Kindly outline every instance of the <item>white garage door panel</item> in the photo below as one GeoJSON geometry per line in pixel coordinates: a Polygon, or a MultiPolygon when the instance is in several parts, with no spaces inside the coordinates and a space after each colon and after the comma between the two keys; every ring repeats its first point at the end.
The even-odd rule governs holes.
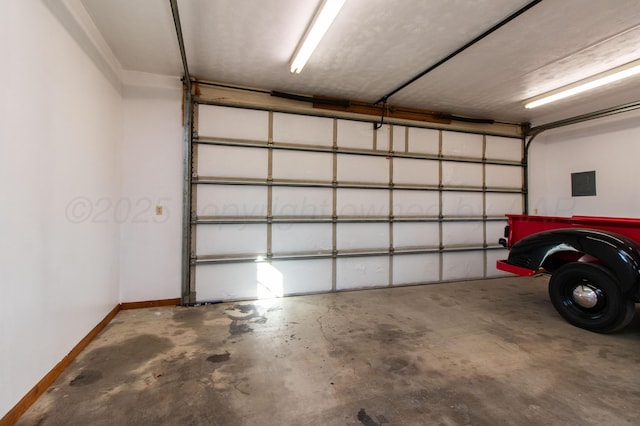
{"type": "Polygon", "coordinates": [[[439,165],[437,161],[422,160],[401,158],[395,158],[393,166],[393,183],[398,184],[429,185],[437,186],[439,182],[439,165]]]}
{"type": "Polygon", "coordinates": [[[238,108],[204,105],[198,106],[198,133],[200,137],[208,137],[242,139],[265,141],[266,144],[268,138],[268,121],[269,113],[266,111],[261,111],[238,108]]]}
{"type": "Polygon", "coordinates": [[[421,223],[393,223],[393,244],[396,249],[407,247],[438,247],[440,242],[439,239],[439,223],[423,222],[421,223]]]}
{"type": "Polygon", "coordinates": [[[481,159],[483,156],[483,136],[478,134],[443,131],[442,134],[442,153],[444,157],[451,156],[455,157],[476,158],[481,159]]]}
{"type": "Polygon", "coordinates": [[[439,193],[435,191],[420,191],[398,190],[393,190],[393,213],[395,217],[409,216],[432,217],[439,215],[439,193]]]}
{"type": "Polygon", "coordinates": [[[360,216],[364,217],[379,216],[388,216],[389,212],[389,190],[353,189],[343,188],[337,190],[337,216],[360,216]]]}
{"type": "Polygon", "coordinates": [[[337,250],[363,249],[384,249],[389,247],[389,225],[386,223],[337,223],[337,250]]]}
{"type": "Polygon", "coordinates": [[[201,176],[236,177],[262,179],[267,179],[267,158],[268,154],[267,149],[257,148],[200,145],[198,151],[198,174],[201,176]]]}
{"type": "Polygon", "coordinates": [[[522,141],[519,139],[491,136],[486,136],[486,158],[492,160],[504,160],[521,162],[522,158],[522,141]]]}
{"type": "Polygon", "coordinates": [[[273,261],[271,264],[275,270],[282,274],[283,295],[325,292],[331,291],[332,283],[332,259],[318,259],[316,260],[301,260],[273,261]]]}
{"type": "Polygon", "coordinates": [[[443,245],[446,247],[461,245],[482,245],[484,240],[484,231],[482,222],[445,222],[443,225],[443,245]]]}
{"type": "Polygon", "coordinates": [[[231,216],[254,217],[266,217],[267,211],[267,187],[224,185],[200,185],[197,189],[197,201],[198,206],[197,211],[197,216],[231,216]]]}
{"type": "Polygon", "coordinates": [[[253,299],[257,298],[257,268],[256,263],[250,263],[214,264],[206,264],[200,265],[195,269],[197,288],[197,301],[213,301],[247,299],[253,299]]]}
{"type": "Polygon", "coordinates": [[[332,154],[326,153],[315,153],[311,156],[309,153],[292,151],[276,150],[273,154],[273,179],[286,179],[309,180],[331,182],[333,177],[332,168],[333,161],[332,154]]]}
{"type": "Polygon", "coordinates": [[[507,259],[508,255],[508,250],[504,249],[500,249],[498,250],[491,250],[487,252],[487,277],[494,277],[513,276],[513,274],[496,269],[496,261],[501,260],[507,259]]]}
{"type": "Polygon", "coordinates": [[[237,263],[227,264],[210,264],[200,265],[196,270],[196,278],[198,285],[197,296],[200,301],[240,300],[245,299],[267,299],[286,295],[325,292],[331,291],[332,273],[332,261],[328,259],[300,260],[265,262],[237,263]]]}
{"type": "MultiPolygon", "coordinates": [[[[412,153],[417,153],[434,155],[438,155],[439,151],[439,145],[440,131],[431,129],[423,129],[410,127],[408,135],[408,151],[412,153]]],[[[399,148],[394,150],[399,151],[399,148]]]]}
{"type": "Polygon", "coordinates": [[[225,224],[223,225],[205,225],[198,228],[196,239],[196,247],[198,255],[249,254],[257,253],[266,254],[267,242],[267,224],[225,224]]]}
{"type": "Polygon", "coordinates": [[[481,216],[483,211],[483,193],[467,192],[444,192],[442,195],[442,210],[444,216],[460,217],[481,216]]]}
{"type": "Polygon", "coordinates": [[[276,187],[272,188],[273,216],[303,216],[312,217],[331,216],[332,212],[332,196],[333,190],[329,188],[303,188],[281,187],[276,187]]]}
{"type": "Polygon", "coordinates": [[[273,113],[273,138],[274,142],[302,144],[305,145],[317,145],[329,147],[333,145],[333,119],[329,118],[308,116],[282,113],[273,113]]]}
{"type": "Polygon", "coordinates": [[[337,160],[337,178],[338,182],[356,182],[379,183],[389,183],[389,161],[384,157],[376,157],[357,155],[353,155],[339,154],[337,160]]]}
{"type": "Polygon", "coordinates": [[[482,164],[470,163],[444,162],[442,166],[442,183],[446,186],[463,186],[482,187],[483,177],[483,168],[482,164]]]}
{"type": "Polygon", "coordinates": [[[406,144],[406,127],[402,126],[394,125],[392,128],[393,141],[392,142],[393,150],[399,152],[405,152],[406,144]]]}
{"type": "Polygon", "coordinates": [[[272,228],[272,249],[274,254],[285,253],[290,253],[298,251],[306,252],[313,251],[324,251],[332,249],[332,224],[328,223],[314,224],[308,224],[274,224],[272,228]]]}
{"type": "Polygon", "coordinates": [[[510,188],[517,189],[522,188],[523,180],[522,168],[513,166],[491,165],[486,165],[486,179],[485,181],[488,188],[510,188]]]}
{"type": "Polygon", "coordinates": [[[486,215],[493,216],[508,214],[522,214],[523,196],[518,193],[511,194],[499,193],[488,193],[486,196],[486,215]]]}
{"type": "Polygon", "coordinates": [[[504,238],[504,229],[507,224],[507,220],[503,221],[495,221],[487,222],[486,227],[486,237],[488,245],[497,245],[500,238],[504,238]]]}
{"type": "Polygon", "coordinates": [[[389,256],[376,256],[374,257],[365,257],[343,258],[337,259],[336,276],[336,286],[337,290],[341,290],[387,286],[389,277],[389,256]]]}
{"type": "Polygon", "coordinates": [[[365,149],[370,150],[374,149],[373,144],[373,127],[371,123],[346,120],[337,120],[337,144],[339,148],[348,148],[365,149]]]}
{"type": "Polygon", "coordinates": [[[463,252],[443,253],[443,280],[457,280],[479,278],[483,276],[484,270],[484,256],[482,252],[477,252],[463,252]]]}
{"type": "Polygon", "coordinates": [[[439,280],[439,254],[417,254],[415,255],[399,255],[393,257],[393,285],[411,284],[422,283],[435,282],[439,280]]]}
{"type": "Polygon", "coordinates": [[[376,130],[376,150],[380,152],[389,152],[391,145],[391,133],[396,131],[389,125],[383,125],[382,127],[376,130]]]}

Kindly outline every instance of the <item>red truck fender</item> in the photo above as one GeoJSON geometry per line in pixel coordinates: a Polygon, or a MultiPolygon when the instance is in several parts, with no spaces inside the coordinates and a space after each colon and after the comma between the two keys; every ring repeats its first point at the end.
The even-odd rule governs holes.
{"type": "Polygon", "coordinates": [[[640,280],[640,245],[630,238],[611,232],[590,229],[570,228],[563,228],[534,234],[517,241],[510,249],[508,259],[497,263],[497,268],[512,273],[523,275],[532,275],[540,273],[552,273],[563,265],[573,262],[584,262],[598,264],[609,270],[618,282],[622,294],[637,299],[640,280]]]}

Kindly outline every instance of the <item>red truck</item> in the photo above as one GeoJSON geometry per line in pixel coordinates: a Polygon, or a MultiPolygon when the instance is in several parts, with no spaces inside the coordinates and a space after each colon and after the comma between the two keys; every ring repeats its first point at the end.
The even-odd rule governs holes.
{"type": "Polygon", "coordinates": [[[613,332],[626,326],[633,318],[635,311],[635,303],[640,302],[640,219],[580,216],[562,217],[518,215],[507,215],[508,221],[504,236],[499,243],[509,249],[508,259],[497,262],[497,269],[523,276],[550,275],[549,286],[549,297],[555,308],[564,319],[575,326],[601,333],[613,332]]]}

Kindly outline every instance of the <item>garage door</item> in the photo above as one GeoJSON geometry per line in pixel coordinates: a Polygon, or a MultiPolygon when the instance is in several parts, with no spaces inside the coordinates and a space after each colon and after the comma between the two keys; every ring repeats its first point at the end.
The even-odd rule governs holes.
{"type": "Polygon", "coordinates": [[[505,254],[496,242],[503,232],[505,213],[522,213],[523,202],[522,139],[401,125],[386,125],[375,131],[371,122],[203,104],[197,106],[193,147],[193,173],[192,218],[191,287],[198,302],[245,299],[480,278],[496,276],[495,260],[505,254]]]}

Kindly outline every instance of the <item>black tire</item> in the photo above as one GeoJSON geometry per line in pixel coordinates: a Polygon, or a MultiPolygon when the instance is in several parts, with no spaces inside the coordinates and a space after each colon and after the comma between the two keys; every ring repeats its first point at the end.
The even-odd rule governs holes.
{"type": "Polygon", "coordinates": [[[552,276],[549,283],[549,295],[552,303],[560,315],[568,322],[575,326],[599,333],[610,333],[625,327],[633,318],[635,311],[635,305],[633,301],[624,297],[621,293],[617,280],[614,275],[602,266],[586,263],[575,263],[567,264],[558,269],[552,276]]]}

